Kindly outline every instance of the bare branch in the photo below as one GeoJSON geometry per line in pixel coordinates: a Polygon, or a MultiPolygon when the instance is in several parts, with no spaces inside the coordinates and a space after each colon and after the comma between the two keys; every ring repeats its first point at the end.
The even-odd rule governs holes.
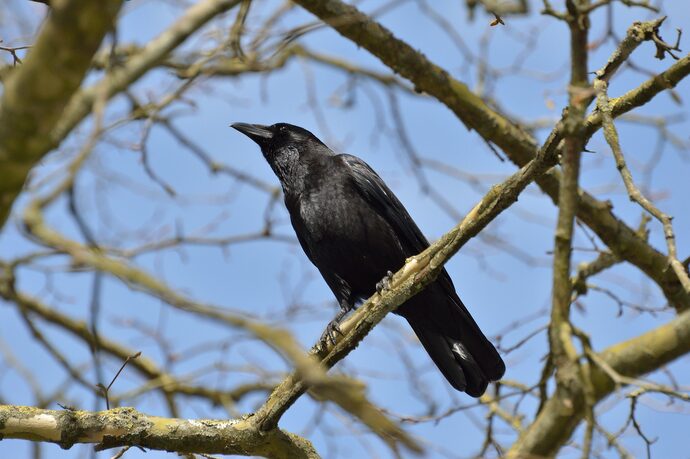
{"type": "Polygon", "coordinates": [[[78,443],[88,443],[96,445],[96,451],[123,446],[135,446],[158,450],[205,454],[228,454],[282,458],[315,458],[319,457],[309,441],[296,435],[277,429],[267,432],[258,431],[247,419],[219,420],[191,420],[164,418],[146,415],[131,408],[119,408],[99,412],[47,410],[22,406],[0,405],[0,434],[5,438],[29,439],[60,444],[62,448],[67,449],[78,443]]]}
{"type": "MultiPolygon", "coordinates": [[[[4,81],[0,113],[0,213],[0,228],[4,225],[15,198],[19,193],[30,170],[44,155],[59,143],[51,134],[60,121],[63,110],[79,87],[89,67],[91,60],[106,34],[111,30],[123,0],[109,0],[97,3],[86,0],[71,0],[58,3],[57,7],[52,8],[39,36],[22,65],[18,68],[4,81]]],[[[86,108],[90,110],[92,102],[86,108]]]]}

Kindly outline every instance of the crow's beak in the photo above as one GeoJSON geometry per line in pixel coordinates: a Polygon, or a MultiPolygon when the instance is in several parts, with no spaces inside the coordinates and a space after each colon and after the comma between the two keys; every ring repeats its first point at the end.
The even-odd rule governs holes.
{"type": "Polygon", "coordinates": [[[271,131],[268,126],[260,125],[256,124],[240,123],[234,123],[230,126],[233,128],[244,134],[250,138],[255,142],[260,145],[271,139],[273,135],[271,131]]]}

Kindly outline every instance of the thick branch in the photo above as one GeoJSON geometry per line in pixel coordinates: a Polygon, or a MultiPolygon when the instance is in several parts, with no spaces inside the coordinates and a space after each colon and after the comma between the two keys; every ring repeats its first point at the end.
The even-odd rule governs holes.
{"type": "MultiPolygon", "coordinates": [[[[655,370],[690,352],[690,311],[685,311],[668,323],[630,340],[611,346],[598,354],[601,361],[621,376],[636,378],[655,370]]],[[[552,397],[546,403],[535,421],[513,446],[509,452],[507,457],[553,457],[561,446],[567,441],[581,421],[585,413],[584,392],[582,386],[574,385],[571,398],[552,397]]],[[[616,382],[599,366],[589,367],[595,399],[599,401],[612,393],[616,388],[616,382]]]]}
{"type": "MultiPolygon", "coordinates": [[[[558,370],[574,359],[569,351],[572,346],[569,319],[572,289],[570,280],[572,241],[578,201],[577,196],[580,165],[580,153],[584,147],[582,135],[586,97],[587,77],[587,27],[581,24],[587,19],[576,16],[569,21],[571,36],[571,58],[572,64],[568,113],[564,123],[566,134],[563,158],[561,164],[563,172],[559,186],[557,227],[555,233],[553,272],[552,309],[550,330],[551,334],[551,351],[554,356],[554,362],[558,370]]],[[[573,1],[567,3],[573,6],[573,1]]],[[[574,5],[572,9],[577,9],[574,5]]]]}
{"type": "Polygon", "coordinates": [[[131,408],[118,408],[106,411],[96,412],[63,410],[59,411],[20,406],[0,405],[0,438],[11,438],[56,443],[67,450],[77,443],[95,444],[97,450],[129,445],[158,450],[185,453],[212,454],[228,454],[277,458],[319,458],[318,454],[309,441],[299,436],[276,429],[270,432],[261,432],[245,419],[225,420],[187,420],[149,416],[131,408]]]}
{"type": "Polygon", "coordinates": [[[566,4],[570,13],[568,19],[571,41],[571,75],[569,89],[569,104],[563,127],[565,133],[563,157],[561,163],[562,171],[558,197],[558,215],[554,246],[551,324],[549,328],[551,363],[555,366],[557,388],[553,397],[568,399],[572,397],[573,387],[578,384],[584,388],[587,419],[583,451],[583,458],[589,457],[594,426],[592,390],[578,359],[577,351],[573,342],[573,333],[570,321],[570,310],[572,295],[572,285],[570,281],[571,263],[575,217],[577,213],[579,180],[581,153],[584,148],[583,132],[585,112],[589,100],[588,63],[588,52],[587,43],[589,18],[578,13],[579,9],[588,4],[588,1],[568,0],[566,4]]]}
{"type": "Polygon", "coordinates": [[[5,80],[0,108],[0,228],[4,225],[14,200],[21,190],[30,169],[49,151],[58,144],[51,135],[62,116],[64,108],[83,80],[92,59],[104,37],[112,28],[123,0],[107,0],[96,2],[89,0],[65,0],[55,2],[38,37],[21,66],[5,80]]]}

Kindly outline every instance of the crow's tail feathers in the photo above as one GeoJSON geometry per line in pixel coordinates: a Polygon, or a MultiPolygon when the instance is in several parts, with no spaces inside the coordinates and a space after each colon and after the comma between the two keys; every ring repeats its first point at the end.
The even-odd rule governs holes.
{"type": "Polygon", "coordinates": [[[505,372],[505,364],[494,347],[483,334],[472,318],[468,314],[459,321],[453,324],[455,329],[461,332],[449,334],[430,322],[424,321],[408,320],[418,338],[438,368],[453,387],[473,397],[479,397],[484,393],[489,382],[499,380],[505,372]]]}

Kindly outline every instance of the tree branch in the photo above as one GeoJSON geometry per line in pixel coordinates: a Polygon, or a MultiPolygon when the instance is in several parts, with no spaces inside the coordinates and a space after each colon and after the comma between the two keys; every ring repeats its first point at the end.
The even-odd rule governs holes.
{"type": "MultiPolygon", "coordinates": [[[[690,352],[690,309],[680,314],[668,323],[639,336],[612,346],[599,353],[598,360],[620,375],[629,378],[636,378],[668,364],[677,358],[690,352]]],[[[536,419],[507,453],[507,457],[512,458],[536,456],[541,457],[553,457],[564,443],[568,440],[584,416],[585,403],[583,387],[574,384],[570,398],[551,397],[546,403],[536,419]]],[[[617,388],[616,383],[600,365],[591,366],[585,365],[588,369],[597,402],[609,395],[617,388]]]]}
{"type": "Polygon", "coordinates": [[[95,444],[96,451],[122,446],[135,446],[164,451],[173,451],[181,453],[216,454],[228,454],[277,458],[319,458],[317,452],[309,441],[294,434],[277,429],[270,432],[260,432],[247,419],[219,420],[189,420],[149,416],[132,408],[120,408],[97,412],[69,410],[57,411],[22,406],[0,405],[0,437],[56,443],[66,450],[79,443],[95,444]]]}
{"type": "Polygon", "coordinates": [[[92,59],[106,34],[111,30],[123,0],[108,0],[97,2],[86,0],[66,0],[55,2],[38,37],[21,66],[11,73],[5,80],[0,108],[0,229],[4,225],[14,200],[21,190],[30,170],[44,155],[59,144],[51,135],[61,118],[65,107],[84,79],[92,59]]]}
{"type": "Polygon", "coordinates": [[[557,388],[553,396],[566,399],[571,397],[573,384],[584,388],[587,425],[584,438],[583,458],[588,458],[590,454],[594,424],[594,403],[591,385],[579,361],[576,349],[573,342],[573,328],[570,322],[570,308],[572,300],[572,285],[570,280],[572,251],[575,217],[577,213],[579,180],[581,153],[585,146],[583,135],[585,112],[587,105],[591,99],[588,78],[588,41],[589,19],[586,14],[581,15],[578,10],[588,4],[588,0],[566,0],[569,13],[567,20],[570,32],[571,75],[569,89],[569,103],[563,126],[565,134],[564,143],[564,151],[561,163],[562,172],[558,195],[558,215],[554,246],[551,322],[549,326],[550,362],[555,366],[557,388]]]}

